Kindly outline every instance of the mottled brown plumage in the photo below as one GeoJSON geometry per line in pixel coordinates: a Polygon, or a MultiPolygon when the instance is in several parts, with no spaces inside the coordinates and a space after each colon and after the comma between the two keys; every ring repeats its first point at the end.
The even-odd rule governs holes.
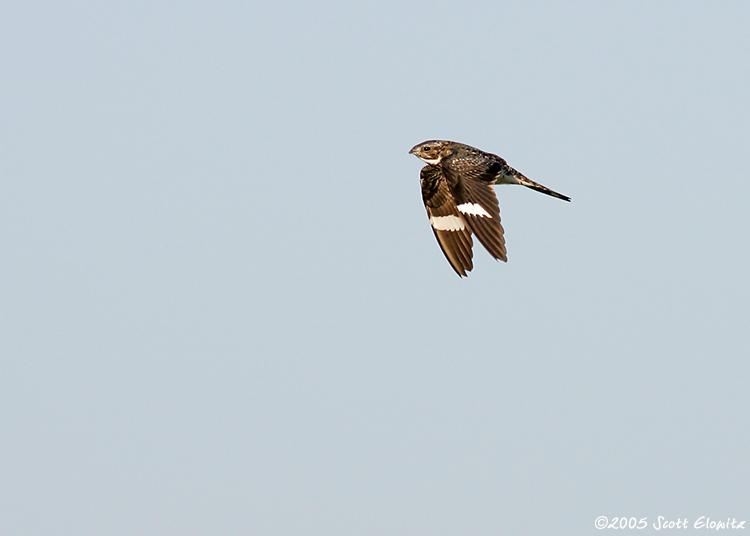
{"type": "Polygon", "coordinates": [[[421,172],[422,195],[434,233],[449,263],[460,276],[465,276],[472,268],[472,243],[471,234],[474,233],[485,248],[495,259],[507,261],[503,227],[500,221],[499,203],[491,186],[495,184],[520,184],[551,196],[570,202],[570,198],[547,188],[529,179],[511,167],[500,157],[460,143],[433,139],[416,146],[409,151],[428,164],[421,172]]]}

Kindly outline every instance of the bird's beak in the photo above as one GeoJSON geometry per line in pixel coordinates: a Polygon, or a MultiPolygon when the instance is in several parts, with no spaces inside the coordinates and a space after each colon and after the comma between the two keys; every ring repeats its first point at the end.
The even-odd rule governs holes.
{"type": "Polygon", "coordinates": [[[415,154],[416,152],[416,150],[418,146],[416,146],[412,148],[409,152],[409,154],[415,154]]]}

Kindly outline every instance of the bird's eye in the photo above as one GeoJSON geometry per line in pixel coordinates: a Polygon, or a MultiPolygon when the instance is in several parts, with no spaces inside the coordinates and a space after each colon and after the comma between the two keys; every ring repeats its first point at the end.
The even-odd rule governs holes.
{"type": "Polygon", "coordinates": [[[427,152],[431,151],[433,149],[430,147],[426,147],[423,149],[427,152]]]}

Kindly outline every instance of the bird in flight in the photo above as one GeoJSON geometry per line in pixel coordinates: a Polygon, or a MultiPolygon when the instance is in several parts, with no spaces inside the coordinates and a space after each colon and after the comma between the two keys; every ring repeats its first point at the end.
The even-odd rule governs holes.
{"type": "Polygon", "coordinates": [[[498,200],[491,186],[495,184],[520,184],[546,194],[566,201],[570,198],[532,181],[510,166],[500,157],[461,143],[439,140],[430,140],[415,146],[409,151],[427,164],[420,173],[422,195],[432,229],[445,256],[459,276],[464,276],[473,269],[472,232],[493,258],[507,262],[503,228],[501,224],[498,200]]]}

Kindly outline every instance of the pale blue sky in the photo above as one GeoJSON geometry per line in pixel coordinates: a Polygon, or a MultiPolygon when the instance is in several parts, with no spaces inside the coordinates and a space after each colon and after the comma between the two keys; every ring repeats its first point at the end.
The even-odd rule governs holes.
{"type": "Polygon", "coordinates": [[[594,534],[597,517],[750,518],[749,208],[750,204],[750,4],[739,2],[139,2],[122,3],[9,1],[0,6],[0,530],[3,535],[527,535],[594,534]],[[498,154],[530,178],[572,197],[570,205],[518,186],[498,186],[510,262],[496,263],[478,246],[471,277],[460,280],[445,260],[429,228],[419,190],[420,161],[407,152],[414,144],[433,138],[461,141],[498,154]]]}

